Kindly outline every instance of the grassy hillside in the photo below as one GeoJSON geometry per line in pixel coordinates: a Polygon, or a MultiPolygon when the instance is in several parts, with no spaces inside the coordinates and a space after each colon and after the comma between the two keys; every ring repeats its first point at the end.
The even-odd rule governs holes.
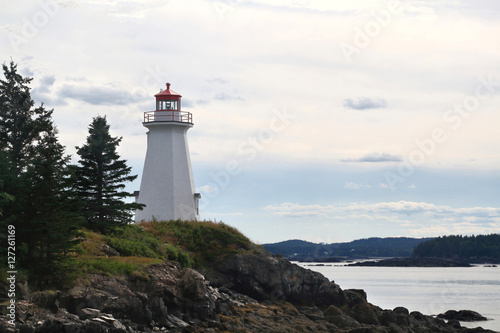
{"type": "Polygon", "coordinates": [[[215,258],[227,254],[250,250],[253,246],[249,239],[242,234],[238,230],[223,223],[190,221],[176,221],[156,221],[122,227],[117,229],[110,236],[87,230],[83,230],[84,241],[77,246],[75,259],[72,265],[77,269],[79,276],[96,272],[114,275],[128,275],[139,274],[143,268],[155,263],[159,263],[167,259],[179,262],[184,267],[193,267],[205,265],[215,258]]]}

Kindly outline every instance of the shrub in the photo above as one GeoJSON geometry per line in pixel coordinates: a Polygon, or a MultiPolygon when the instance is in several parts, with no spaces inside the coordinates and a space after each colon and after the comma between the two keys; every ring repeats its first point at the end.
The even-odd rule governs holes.
{"type": "Polygon", "coordinates": [[[122,238],[112,237],[107,237],[106,244],[118,251],[121,256],[138,256],[152,258],[158,258],[162,256],[157,253],[146,244],[136,240],[131,240],[122,238]]]}

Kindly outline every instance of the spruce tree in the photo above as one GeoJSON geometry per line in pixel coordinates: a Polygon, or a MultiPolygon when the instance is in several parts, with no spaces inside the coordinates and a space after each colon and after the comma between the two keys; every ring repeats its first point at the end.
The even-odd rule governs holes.
{"type": "Polygon", "coordinates": [[[87,221],[88,228],[105,233],[118,226],[126,224],[132,221],[133,211],[137,209],[141,209],[144,205],[136,203],[128,203],[123,200],[134,195],[125,191],[125,183],[135,180],[138,175],[130,175],[131,167],[127,166],[126,160],[121,159],[117,152],[117,148],[121,141],[122,137],[112,137],[109,131],[110,127],[105,117],[98,116],[94,118],[89,127],[89,134],[85,144],[81,147],[76,147],[80,159],[76,174],[78,194],[84,203],[83,213],[87,221]]]}
{"type": "Polygon", "coordinates": [[[67,193],[71,187],[68,183],[69,169],[67,163],[69,158],[64,156],[64,148],[57,139],[57,131],[51,119],[53,110],[46,110],[42,103],[39,107],[34,107],[34,102],[31,98],[29,85],[32,79],[20,75],[17,71],[17,66],[12,61],[9,66],[3,65],[5,80],[0,80],[0,202],[3,211],[0,217],[0,224],[3,229],[8,225],[14,225],[16,230],[16,262],[23,268],[29,271],[32,282],[50,280],[55,276],[61,276],[65,261],[75,245],[78,227],[78,209],[75,205],[75,198],[67,193]]]}
{"type": "Polygon", "coordinates": [[[65,155],[64,148],[57,139],[57,129],[52,125],[50,129],[41,136],[39,143],[35,148],[35,156],[26,171],[26,175],[31,181],[31,189],[27,207],[32,234],[36,235],[35,239],[31,241],[30,246],[32,248],[31,269],[37,271],[37,281],[48,281],[55,269],[60,270],[71,269],[71,253],[79,242],[80,229],[83,221],[80,215],[80,208],[78,199],[72,183],[71,172],[69,165],[69,156],[65,155]]]}
{"type": "Polygon", "coordinates": [[[19,175],[22,173],[29,164],[34,154],[34,148],[41,133],[49,129],[53,110],[48,110],[43,107],[43,103],[40,107],[34,108],[34,102],[31,98],[29,85],[33,78],[21,76],[17,71],[17,65],[12,61],[9,66],[3,64],[3,69],[6,80],[0,80],[0,140],[5,146],[8,152],[13,170],[19,175]]]}

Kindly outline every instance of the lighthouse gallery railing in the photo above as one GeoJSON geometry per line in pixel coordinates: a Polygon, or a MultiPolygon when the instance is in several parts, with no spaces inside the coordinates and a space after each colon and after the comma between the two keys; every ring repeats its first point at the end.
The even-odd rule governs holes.
{"type": "Polygon", "coordinates": [[[192,123],[192,114],[189,112],[174,110],[159,110],[155,111],[150,111],[144,112],[144,123],[151,122],[173,122],[192,123]]]}

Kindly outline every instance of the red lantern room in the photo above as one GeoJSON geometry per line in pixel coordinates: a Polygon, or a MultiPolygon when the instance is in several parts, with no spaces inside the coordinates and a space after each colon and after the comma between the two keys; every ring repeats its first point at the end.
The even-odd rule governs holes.
{"type": "Polygon", "coordinates": [[[179,122],[188,123],[192,124],[192,116],[190,112],[181,111],[181,95],[177,93],[170,89],[170,83],[166,83],[166,89],[155,95],[156,101],[156,111],[149,111],[144,113],[144,123],[155,122],[179,122]]]}
{"type": "Polygon", "coordinates": [[[155,95],[156,99],[156,111],[165,110],[175,110],[180,111],[181,101],[182,96],[175,92],[170,89],[170,83],[166,83],[167,89],[162,91],[155,95]]]}

